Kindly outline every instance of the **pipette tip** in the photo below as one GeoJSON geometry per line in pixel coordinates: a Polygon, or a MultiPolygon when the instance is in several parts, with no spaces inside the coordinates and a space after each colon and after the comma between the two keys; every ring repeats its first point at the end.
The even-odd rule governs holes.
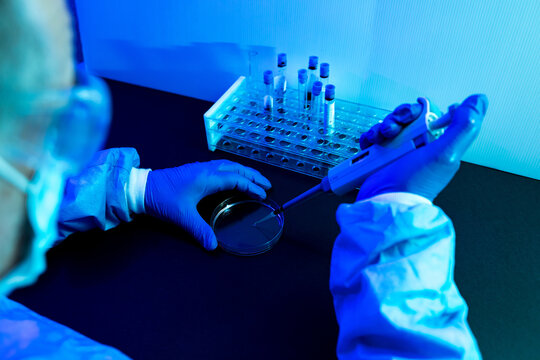
{"type": "Polygon", "coordinates": [[[281,209],[277,209],[269,214],[263,218],[255,222],[252,226],[256,226],[261,223],[273,218],[279,214],[282,210],[281,209]]]}

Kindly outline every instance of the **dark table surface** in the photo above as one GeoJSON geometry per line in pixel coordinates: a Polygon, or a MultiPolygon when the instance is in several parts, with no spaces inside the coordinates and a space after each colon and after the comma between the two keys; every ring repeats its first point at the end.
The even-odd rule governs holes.
{"type": "MultiPolygon", "coordinates": [[[[106,232],[94,231],[73,235],[48,253],[49,269],[34,286],[16,291],[11,297],[43,315],[68,326],[95,340],[115,347],[137,359],[334,359],[338,328],[328,287],[331,249],[339,229],[335,221],[335,211],[340,202],[353,202],[353,197],[321,196],[308,205],[292,209],[287,213],[284,234],[273,250],[257,257],[238,257],[219,251],[207,253],[181,229],[145,216],[106,232]]],[[[540,331],[540,262],[536,259],[540,254],[540,194],[538,181],[470,164],[464,163],[459,173],[435,202],[452,218],[457,234],[455,279],[462,294],[470,306],[469,322],[486,359],[531,359],[540,353],[538,338],[540,331]]],[[[141,157],[141,166],[155,169],[221,158],[238,161],[261,171],[274,184],[269,196],[280,203],[316,184],[315,179],[247,159],[207,150],[202,116],[211,103],[109,80],[114,104],[113,122],[107,147],[136,147],[141,157]]],[[[206,217],[213,207],[224,195],[219,195],[204,201],[199,208],[206,217]]]]}

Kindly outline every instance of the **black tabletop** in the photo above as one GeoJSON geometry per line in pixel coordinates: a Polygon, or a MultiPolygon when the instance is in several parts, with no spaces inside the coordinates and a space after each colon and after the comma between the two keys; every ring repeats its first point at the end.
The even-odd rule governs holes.
{"type": "MultiPolygon", "coordinates": [[[[340,202],[353,202],[353,195],[340,198],[325,195],[287,212],[284,232],[278,244],[268,253],[253,257],[237,257],[220,251],[206,252],[187,233],[172,225],[144,216],[106,232],[96,230],[73,235],[48,253],[48,270],[35,285],[15,292],[11,297],[43,315],[68,326],[95,340],[115,347],[135,359],[334,359],[338,330],[328,285],[332,245],[339,231],[335,218],[335,211],[340,202]]],[[[436,202],[453,219],[457,234],[456,257],[456,281],[470,308],[469,321],[486,359],[527,358],[539,350],[535,334],[540,333],[538,266],[540,223],[536,206],[540,202],[537,181],[469,164],[463,164],[462,169],[436,202]]],[[[260,170],[274,184],[269,197],[281,203],[317,184],[316,179],[225,153],[207,151],[203,114],[212,105],[208,102],[117,82],[109,81],[113,97],[114,111],[112,127],[107,147],[136,147],[141,157],[141,166],[155,169],[176,166],[190,162],[225,158],[260,170]]],[[[199,207],[203,216],[209,218],[212,208],[228,194],[219,194],[203,201],[199,207]]]]}

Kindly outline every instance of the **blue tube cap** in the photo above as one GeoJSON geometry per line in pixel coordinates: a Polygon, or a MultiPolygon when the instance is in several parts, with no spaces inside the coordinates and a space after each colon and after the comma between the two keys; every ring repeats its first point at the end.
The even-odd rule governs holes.
{"type": "Polygon", "coordinates": [[[323,84],[321,81],[317,81],[313,83],[312,93],[314,96],[318,96],[320,95],[322,91],[323,84]]]}
{"type": "Polygon", "coordinates": [[[274,83],[273,82],[273,74],[272,70],[268,70],[264,72],[264,82],[266,85],[274,83]]]}
{"type": "Polygon", "coordinates": [[[335,96],[335,86],[331,84],[325,86],[325,99],[328,100],[334,100],[335,96]]]}
{"type": "Polygon", "coordinates": [[[320,70],[320,76],[321,78],[325,78],[329,77],[329,73],[330,69],[329,63],[321,63],[320,70]]]}
{"type": "Polygon", "coordinates": [[[298,79],[300,84],[304,84],[306,83],[308,78],[308,74],[306,69],[301,69],[299,70],[298,71],[298,79]]]}
{"type": "Polygon", "coordinates": [[[286,53],[281,53],[279,54],[278,55],[277,62],[277,66],[280,67],[285,67],[287,64],[287,57],[286,53]]]}
{"type": "Polygon", "coordinates": [[[318,64],[318,57],[316,56],[310,56],[309,59],[309,69],[316,69],[318,64]]]}

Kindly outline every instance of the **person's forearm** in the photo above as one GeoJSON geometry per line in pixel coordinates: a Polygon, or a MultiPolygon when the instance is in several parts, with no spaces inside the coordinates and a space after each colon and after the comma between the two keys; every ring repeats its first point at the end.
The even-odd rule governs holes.
{"type": "Polygon", "coordinates": [[[430,201],[419,196],[405,193],[382,194],[371,199],[350,205],[342,205],[338,210],[337,217],[342,230],[336,241],[333,252],[330,284],[340,331],[337,351],[340,359],[376,359],[397,357],[407,359],[425,358],[470,359],[481,358],[476,342],[467,324],[467,305],[459,293],[453,279],[454,255],[454,230],[451,222],[442,210],[432,205],[430,201]]]}
{"type": "Polygon", "coordinates": [[[98,152],[89,165],[78,175],[68,179],[64,197],[60,210],[58,223],[60,240],[74,232],[85,231],[95,228],[107,230],[123,222],[131,221],[133,213],[137,213],[136,209],[144,203],[144,190],[142,196],[136,196],[145,185],[145,179],[148,172],[142,169],[134,174],[131,169],[139,166],[139,157],[136,150],[132,148],[114,148],[98,152]],[[135,179],[134,183],[130,185],[130,179],[135,179]]]}

